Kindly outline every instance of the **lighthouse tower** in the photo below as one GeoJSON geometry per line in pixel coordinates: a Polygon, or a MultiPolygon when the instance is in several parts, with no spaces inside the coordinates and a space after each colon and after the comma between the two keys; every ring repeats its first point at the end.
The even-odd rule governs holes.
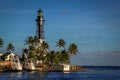
{"type": "Polygon", "coordinates": [[[36,34],[37,32],[37,36],[40,40],[40,42],[41,44],[44,40],[45,42],[44,30],[44,26],[43,28],[44,24],[44,20],[45,21],[43,16],[43,12],[40,8],[37,12],[38,13],[36,21],[37,25],[37,30],[36,34]]]}

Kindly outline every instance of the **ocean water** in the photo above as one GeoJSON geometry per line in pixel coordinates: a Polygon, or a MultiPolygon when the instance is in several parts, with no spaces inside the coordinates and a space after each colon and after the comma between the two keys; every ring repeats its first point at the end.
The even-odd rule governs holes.
{"type": "Polygon", "coordinates": [[[0,80],[120,80],[120,67],[92,67],[88,66],[90,67],[87,66],[88,70],[89,68],[90,70],[78,72],[72,72],[68,73],[60,72],[42,72],[34,71],[28,72],[24,71],[20,72],[10,72],[0,73],[0,80]]]}

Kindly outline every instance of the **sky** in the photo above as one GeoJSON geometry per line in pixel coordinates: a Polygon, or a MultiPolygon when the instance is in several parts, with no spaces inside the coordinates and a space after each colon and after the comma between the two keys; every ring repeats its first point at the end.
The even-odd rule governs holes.
{"type": "Polygon", "coordinates": [[[4,53],[6,52],[6,48],[9,43],[11,43],[15,46],[15,50],[14,52],[20,55],[22,54],[22,49],[26,48],[27,47],[24,43],[28,36],[34,36],[36,33],[36,23],[35,19],[37,18],[37,12],[40,8],[43,10],[43,14],[45,19],[44,28],[45,36],[46,40],[50,46],[50,50],[57,50],[56,46],[56,42],[60,39],[64,39],[66,42],[66,47],[68,47],[70,43],[74,43],[77,44],[79,52],[76,56],[71,56],[71,64],[85,65],[104,66],[120,66],[120,35],[119,37],[120,31],[120,0],[0,0],[0,38],[2,38],[4,42],[4,46],[0,50],[0,52],[4,53]]]}

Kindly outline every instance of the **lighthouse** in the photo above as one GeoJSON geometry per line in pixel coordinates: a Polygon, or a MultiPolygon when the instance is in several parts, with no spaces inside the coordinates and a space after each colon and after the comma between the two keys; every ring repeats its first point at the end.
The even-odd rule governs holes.
{"type": "Polygon", "coordinates": [[[37,25],[37,29],[36,34],[40,41],[41,44],[44,40],[45,42],[44,29],[44,21],[45,21],[43,16],[43,12],[40,8],[37,12],[37,14],[38,12],[36,21],[37,25]]]}

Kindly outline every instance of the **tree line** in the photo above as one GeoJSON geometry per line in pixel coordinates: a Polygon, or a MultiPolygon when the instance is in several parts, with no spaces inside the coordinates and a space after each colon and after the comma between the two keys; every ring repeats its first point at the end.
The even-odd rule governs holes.
{"type": "MultiPolygon", "coordinates": [[[[24,41],[26,46],[27,44],[28,46],[28,47],[24,49],[23,48],[22,61],[25,61],[29,59],[31,60],[38,61],[42,61],[42,63],[50,65],[55,65],[61,63],[70,63],[70,56],[72,55],[76,55],[78,52],[78,48],[76,44],[74,43],[70,43],[67,49],[66,44],[66,43],[63,39],[59,39],[56,43],[56,47],[58,47],[58,50],[57,51],[53,50],[49,51],[49,47],[50,48],[48,43],[45,41],[44,40],[41,44],[39,38],[36,36],[30,36],[24,41]]],[[[14,44],[9,43],[7,47],[7,51],[14,51],[15,49],[13,45],[14,44]]],[[[0,48],[2,48],[4,44],[4,42],[0,37],[0,48]]]]}
{"type": "MultiPolygon", "coordinates": [[[[5,50],[10,51],[14,51],[15,49],[13,44],[11,43],[10,42],[7,46],[7,49],[5,50]]],[[[0,48],[2,48],[4,44],[4,42],[0,37],[0,48]]]]}
{"type": "Polygon", "coordinates": [[[78,48],[76,44],[74,43],[70,43],[68,48],[66,48],[66,43],[63,39],[59,39],[56,43],[56,47],[60,48],[59,49],[58,51],[53,50],[49,51],[49,44],[45,41],[44,40],[41,44],[39,38],[37,36],[31,37],[33,36],[29,36],[25,41],[25,44],[28,45],[28,48],[23,50],[23,55],[22,59],[23,61],[26,60],[26,55],[24,53],[28,54],[27,55],[27,58],[34,60],[43,60],[41,61],[45,64],[54,65],[61,63],[70,63],[70,56],[72,55],[76,55],[78,51],[78,48]]]}

